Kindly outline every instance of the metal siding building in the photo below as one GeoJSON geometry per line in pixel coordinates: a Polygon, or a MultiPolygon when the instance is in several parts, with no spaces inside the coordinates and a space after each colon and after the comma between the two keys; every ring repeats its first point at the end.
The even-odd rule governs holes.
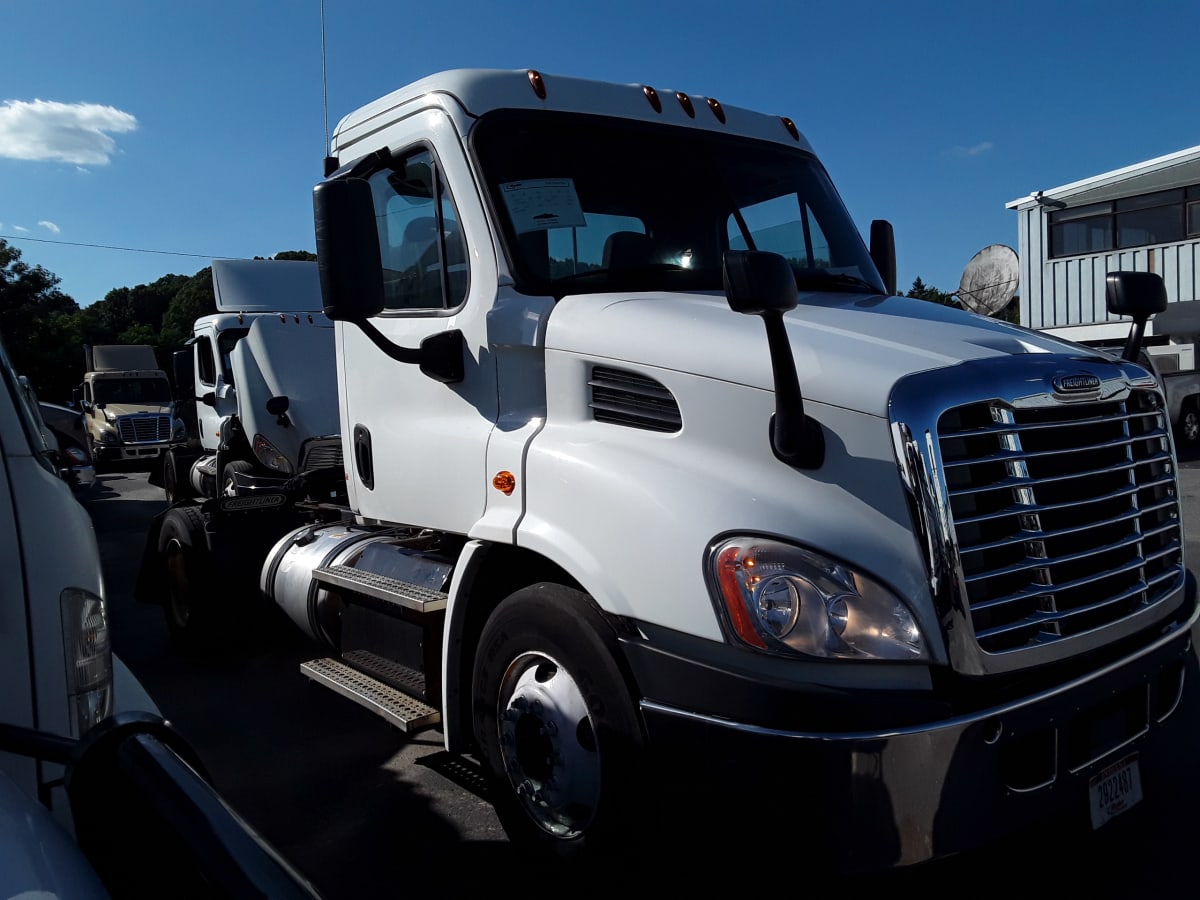
{"type": "MultiPolygon", "coordinates": [[[[1169,302],[1200,299],[1200,147],[1195,147],[1049,190],[1039,191],[1005,205],[1018,213],[1021,324],[1037,329],[1112,322],[1113,338],[1127,333],[1129,321],[1108,316],[1105,300],[1105,274],[1119,270],[1152,271],[1163,276],[1169,302]],[[1152,230],[1135,228],[1154,210],[1175,212],[1178,204],[1183,226],[1172,240],[1155,241],[1152,230]],[[1101,245],[1094,250],[1055,246],[1072,242],[1101,245]],[[1127,233],[1122,232],[1122,215],[1132,224],[1127,233]],[[1105,227],[1109,238],[1106,247],[1103,236],[1105,227]]],[[[1153,320],[1146,332],[1153,335],[1153,320]]]]}

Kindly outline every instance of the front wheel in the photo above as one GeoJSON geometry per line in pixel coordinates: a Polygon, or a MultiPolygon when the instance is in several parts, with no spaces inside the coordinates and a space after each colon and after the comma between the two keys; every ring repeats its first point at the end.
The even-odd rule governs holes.
{"type": "Polygon", "coordinates": [[[222,472],[220,496],[229,497],[236,496],[237,490],[236,473],[248,474],[254,472],[254,466],[248,460],[233,460],[225,465],[222,472]]]}
{"type": "Polygon", "coordinates": [[[503,601],[491,615],[482,632],[473,674],[473,730],[491,779],[497,815],[512,841],[562,857],[598,858],[632,847],[638,826],[648,818],[646,796],[639,786],[645,744],[635,706],[618,661],[621,657],[615,633],[588,595],[556,584],[538,584],[518,591],[503,601]]]}

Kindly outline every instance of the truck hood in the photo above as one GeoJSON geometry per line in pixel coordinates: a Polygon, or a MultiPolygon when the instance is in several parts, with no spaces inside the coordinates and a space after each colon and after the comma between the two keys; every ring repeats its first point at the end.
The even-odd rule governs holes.
{"type": "MultiPolygon", "coordinates": [[[[799,305],[784,316],[804,398],[883,417],[891,388],[899,378],[914,372],[954,366],[968,360],[1016,354],[1089,354],[1085,347],[1015,325],[922,300],[874,295],[801,293],[799,305]]],[[[764,323],[757,317],[731,311],[722,293],[672,294],[579,294],[561,299],[554,310],[547,329],[547,348],[695,374],[766,390],[774,390],[764,323]]]]}
{"type": "Polygon", "coordinates": [[[170,404],[141,404],[107,403],[103,411],[111,417],[116,417],[128,415],[150,414],[167,415],[172,413],[172,408],[170,404]]]}

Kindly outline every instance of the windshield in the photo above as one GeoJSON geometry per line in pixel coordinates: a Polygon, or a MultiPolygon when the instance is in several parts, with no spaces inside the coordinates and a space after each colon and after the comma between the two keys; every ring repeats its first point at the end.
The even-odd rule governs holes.
{"type": "Polygon", "coordinates": [[[167,405],[171,399],[168,382],[161,378],[129,378],[127,379],[96,379],[93,387],[95,403],[115,404],[167,405]]]}
{"type": "Polygon", "coordinates": [[[621,290],[722,290],[722,257],[728,249],[758,249],[780,253],[792,262],[800,288],[883,292],[883,285],[857,231],[819,162],[805,152],[779,145],[700,130],[649,125],[593,116],[504,111],[486,115],[474,132],[472,145],[501,222],[519,291],[554,295],[621,290]]]}

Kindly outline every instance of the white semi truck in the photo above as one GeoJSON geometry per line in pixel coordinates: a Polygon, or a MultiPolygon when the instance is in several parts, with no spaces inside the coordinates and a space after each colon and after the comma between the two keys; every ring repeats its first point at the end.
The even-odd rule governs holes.
{"type": "MultiPolygon", "coordinates": [[[[176,407],[187,426],[187,440],[174,443],[166,452],[160,472],[151,473],[151,482],[162,486],[173,511],[165,530],[157,531],[155,548],[176,570],[186,566],[183,556],[197,529],[206,528],[203,509],[213,510],[214,498],[250,495],[230,505],[262,511],[264,501],[274,517],[274,524],[257,523],[254,530],[259,540],[210,522],[206,529],[225,568],[237,568],[239,559],[255,566],[280,533],[301,522],[292,509],[262,498],[264,489],[281,487],[294,479],[323,480],[325,499],[344,499],[333,324],[324,314],[316,262],[292,260],[217,260],[211,266],[217,313],[196,319],[188,346],[175,355],[176,407]],[[226,534],[234,534],[232,543],[220,545],[226,534]]],[[[189,582],[181,575],[150,595],[152,602],[162,602],[169,630],[182,644],[200,644],[212,637],[213,603],[195,605],[190,598],[198,589],[199,573],[189,582]]]]}
{"type": "MultiPolygon", "coordinates": [[[[498,814],[513,840],[560,855],[589,857],[674,837],[736,841],[861,872],[960,852],[1041,822],[1100,828],[1148,795],[1168,792],[1189,765],[1183,704],[1196,698],[1196,583],[1186,568],[1173,443],[1157,382],[1138,365],[960,310],[896,296],[891,225],[873,222],[868,250],[816,155],[793,121],[650,85],[602,83],[529,71],[459,70],[429,76],[343,118],[313,200],[324,313],[335,322],[337,380],[347,504],[325,503],[299,486],[169,511],[154,524],[144,574],[192,588],[193,603],[217,603],[225,584],[201,593],[189,579],[214,570],[215,534],[263,532],[244,500],[308,515],[261,559],[261,592],[326,649],[301,672],[409,732],[438,725],[446,750],[482,762],[498,814]],[[170,532],[188,565],[171,564],[160,535],[170,532]]],[[[1140,324],[1161,306],[1156,285],[1120,274],[1111,281],[1111,308],[1140,324]]],[[[222,628],[238,629],[238,611],[223,607],[222,628]]]]}

